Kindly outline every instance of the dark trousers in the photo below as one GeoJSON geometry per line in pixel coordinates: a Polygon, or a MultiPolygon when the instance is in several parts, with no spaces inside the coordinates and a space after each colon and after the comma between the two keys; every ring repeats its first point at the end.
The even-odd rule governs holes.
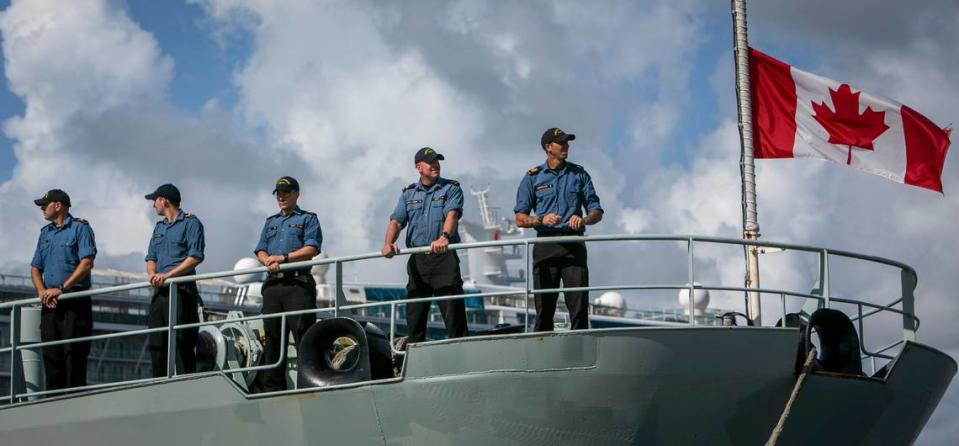
{"type": "MultiPolygon", "coordinates": [[[[192,373],[196,371],[196,359],[195,350],[199,328],[194,328],[176,330],[176,374],[192,373]]],[[[195,283],[181,283],[177,285],[177,317],[176,324],[186,324],[199,322],[198,308],[201,302],[198,290],[195,283]]],[[[157,377],[167,376],[167,366],[168,332],[156,332],[149,335],[148,342],[152,365],[152,376],[157,377]]],[[[154,290],[148,316],[148,327],[166,327],[169,323],[169,285],[154,290]]]]}
{"type": "MultiPolygon", "coordinates": [[[[43,347],[42,352],[45,375],[46,389],[50,390],[84,386],[87,384],[87,359],[90,352],[90,341],[43,347]]],[[[93,332],[92,310],[91,299],[88,297],[59,301],[55,308],[42,307],[40,324],[41,338],[43,342],[91,336],[93,332]]],[[[73,292],[81,290],[72,288],[73,292]]]]}
{"type": "MultiPolygon", "coordinates": [[[[414,254],[410,256],[407,265],[409,279],[407,287],[407,298],[433,297],[463,294],[463,283],[457,254],[452,251],[440,254],[414,254]]],[[[467,325],[465,304],[462,299],[439,301],[438,304],[446,327],[448,339],[467,336],[467,325]]],[[[427,326],[431,305],[430,301],[407,304],[406,310],[408,333],[408,342],[424,341],[427,336],[427,326]]]]}
{"type": "MultiPolygon", "coordinates": [[[[535,289],[550,289],[559,288],[561,280],[564,288],[589,286],[586,245],[582,242],[535,244],[533,250],[533,276],[535,289]]],[[[565,292],[564,298],[571,320],[571,329],[589,329],[588,309],[589,305],[588,292],[565,292]]],[[[558,293],[535,294],[534,298],[536,311],[535,331],[552,331],[554,327],[553,321],[558,299],[558,293]]]]}
{"type": "MultiPolygon", "coordinates": [[[[316,308],[316,285],[312,275],[304,274],[296,277],[268,279],[262,287],[262,314],[271,314],[316,308]]],[[[262,364],[275,364],[288,346],[281,342],[282,332],[280,317],[264,319],[264,328],[266,339],[262,364]]],[[[279,367],[260,371],[257,378],[256,390],[265,392],[283,390],[287,389],[287,362],[285,357],[279,367]]],[[[316,313],[286,316],[286,334],[292,333],[295,345],[299,346],[300,340],[305,333],[316,321],[316,313]]]]}

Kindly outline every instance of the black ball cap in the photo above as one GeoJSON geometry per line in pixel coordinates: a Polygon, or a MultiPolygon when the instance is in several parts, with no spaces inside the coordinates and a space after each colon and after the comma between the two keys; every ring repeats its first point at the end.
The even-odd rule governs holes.
{"type": "Polygon", "coordinates": [[[433,149],[429,147],[423,147],[416,152],[414,160],[416,164],[422,161],[428,163],[436,160],[445,160],[445,157],[441,154],[438,153],[433,149]]]}
{"type": "Polygon", "coordinates": [[[70,198],[67,193],[62,190],[58,189],[51,189],[40,198],[33,201],[38,206],[44,206],[52,202],[58,202],[66,206],[71,206],[70,198]]]}
{"type": "Polygon", "coordinates": [[[273,191],[274,194],[278,192],[284,192],[299,191],[300,189],[298,181],[294,178],[290,176],[285,176],[280,178],[276,181],[274,190],[273,191]]]}
{"type": "Polygon", "coordinates": [[[153,193],[145,195],[145,198],[149,200],[154,200],[158,197],[162,197],[167,199],[174,203],[178,203],[181,201],[181,197],[180,192],[177,187],[172,184],[163,184],[156,189],[153,193]]]}
{"type": "Polygon", "coordinates": [[[575,140],[575,135],[564,132],[561,128],[550,128],[543,133],[541,140],[541,146],[544,146],[549,143],[575,140]]]}

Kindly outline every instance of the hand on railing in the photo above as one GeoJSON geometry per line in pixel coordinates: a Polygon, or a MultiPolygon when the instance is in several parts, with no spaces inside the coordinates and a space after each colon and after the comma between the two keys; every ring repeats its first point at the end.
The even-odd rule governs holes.
{"type": "Polygon", "coordinates": [[[163,273],[157,273],[149,276],[149,281],[152,286],[156,288],[162,287],[164,282],[168,277],[168,275],[163,273]]]}
{"type": "Polygon", "coordinates": [[[285,257],[281,255],[274,255],[272,256],[267,256],[262,263],[268,268],[269,272],[274,274],[279,272],[280,264],[286,261],[285,257]]]}
{"type": "Polygon", "coordinates": [[[54,309],[57,305],[59,296],[64,292],[59,288],[45,288],[39,295],[43,307],[54,309]]]}
{"type": "Polygon", "coordinates": [[[440,237],[433,241],[430,245],[430,252],[436,254],[445,253],[448,249],[449,244],[449,240],[444,236],[440,236],[440,237]]]}
{"type": "Polygon", "coordinates": [[[392,258],[394,256],[399,253],[399,247],[394,243],[384,243],[381,249],[381,253],[384,257],[388,258],[392,258]]]}

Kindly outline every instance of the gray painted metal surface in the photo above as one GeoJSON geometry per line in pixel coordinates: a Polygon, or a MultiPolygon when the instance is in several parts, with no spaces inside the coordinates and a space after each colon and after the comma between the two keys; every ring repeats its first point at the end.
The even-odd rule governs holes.
{"type": "MultiPolygon", "coordinates": [[[[4,445],[75,444],[199,445],[204,444],[255,445],[269,444],[298,445],[342,444],[361,445],[475,445],[762,444],[773,428],[793,387],[797,332],[793,329],[727,327],[614,329],[465,338],[410,346],[404,377],[326,389],[303,389],[269,397],[247,396],[223,374],[205,374],[14,405],[0,410],[0,438],[4,445]]],[[[811,375],[800,393],[779,444],[908,444],[916,437],[956,371],[956,362],[939,351],[910,342],[892,366],[887,380],[822,374],[811,375]]]]}
{"type": "Polygon", "coordinates": [[[411,346],[405,378],[334,389],[314,389],[266,398],[248,398],[221,374],[205,375],[17,405],[0,411],[0,437],[5,445],[57,444],[68,440],[74,445],[97,444],[187,445],[194,444],[339,444],[364,445],[401,444],[635,444],[651,442],[693,444],[743,444],[760,442],[774,423],[791,387],[796,331],[787,329],[673,328],[643,328],[471,338],[411,346]]]}

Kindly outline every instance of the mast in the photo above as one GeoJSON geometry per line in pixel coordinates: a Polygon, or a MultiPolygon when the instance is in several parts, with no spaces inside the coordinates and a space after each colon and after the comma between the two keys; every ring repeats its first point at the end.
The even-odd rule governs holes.
{"type": "MultiPolygon", "coordinates": [[[[743,223],[743,239],[748,240],[756,240],[761,236],[757,213],[752,125],[747,32],[746,0],[731,0],[734,37],[734,52],[736,72],[736,86],[738,109],[738,123],[741,142],[741,160],[743,223]]],[[[746,253],[746,267],[745,288],[759,288],[759,247],[746,245],[745,249],[746,253]]],[[[759,292],[749,290],[746,294],[747,306],[747,316],[753,325],[761,325],[761,309],[759,292]]]]}

